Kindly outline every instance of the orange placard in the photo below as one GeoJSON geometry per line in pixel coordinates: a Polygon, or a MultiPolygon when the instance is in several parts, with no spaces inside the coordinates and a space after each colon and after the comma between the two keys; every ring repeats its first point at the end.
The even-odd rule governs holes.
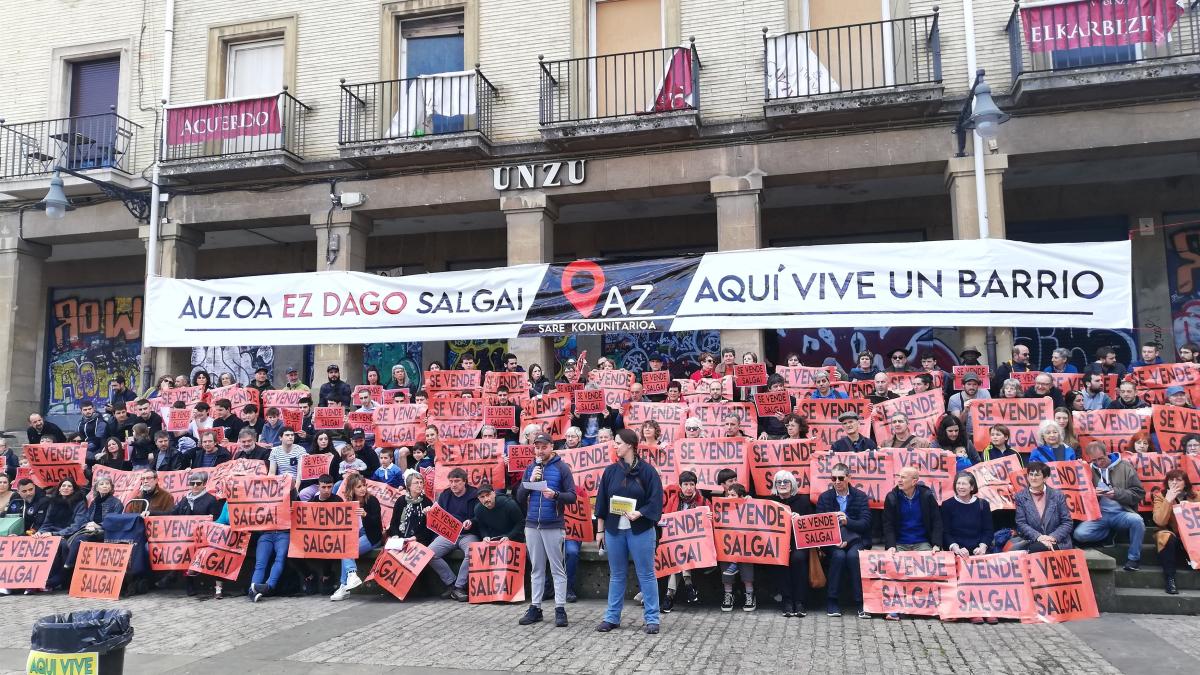
{"type": "Polygon", "coordinates": [[[183,401],[187,408],[191,408],[202,400],[203,392],[201,386],[190,386],[170,389],[166,391],[160,391],[157,400],[158,404],[165,407],[173,407],[176,402],[183,401]]]}
{"type": "Polygon", "coordinates": [[[844,413],[853,411],[859,415],[861,422],[860,432],[865,435],[870,433],[871,407],[869,400],[862,398],[852,398],[848,399],[798,399],[795,410],[796,414],[806,419],[809,425],[810,432],[815,431],[821,447],[827,449],[844,434],[838,417],[844,413]]]}
{"type": "Polygon", "coordinates": [[[360,384],[353,387],[351,401],[357,405],[359,393],[362,391],[367,391],[371,400],[378,405],[383,404],[384,392],[384,387],[381,385],[360,384]]]}
{"type": "Polygon", "coordinates": [[[598,389],[584,389],[573,392],[573,406],[575,415],[602,414],[606,412],[605,395],[604,390],[598,389]]]}
{"type": "Polygon", "coordinates": [[[380,552],[372,569],[366,580],[373,580],[399,600],[403,601],[421,572],[433,558],[433,551],[412,539],[406,541],[400,550],[384,550],[380,552]]]}
{"type": "Polygon", "coordinates": [[[566,429],[570,426],[571,410],[571,394],[556,392],[527,400],[523,406],[522,420],[525,425],[536,423],[543,426],[553,440],[562,440],[565,436],[566,429]]]}
{"type": "Polygon", "coordinates": [[[1028,554],[1024,559],[1027,569],[1027,576],[1032,592],[1035,611],[1033,616],[1021,618],[1023,623],[1055,623],[1100,617],[1084,552],[1077,549],[1028,554]]]}
{"type": "Polygon", "coordinates": [[[674,446],[671,442],[660,444],[639,444],[639,458],[654,468],[658,472],[663,486],[674,485],[678,482],[678,464],[674,446]]]}
{"type": "Polygon", "coordinates": [[[1139,414],[1137,410],[1122,410],[1098,410],[1086,412],[1074,412],[1073,422],[1081,449],[1094,441],[1103,442],[1108,453],[1132,451],[1131,437],[1142,430],[1149,431],[1149,417],[1139,414]]]}
{"type": "Polygon", "coordinates": [[[595,540],[593,521],[593,512],[591,499],[585,495],[581,496],[577,494],[575,502],[564,506],[565,539],[581,542],[591,542],[595,540]]]}
{"type": "Polygon", "coordinates": [[[641,373],[641,382],[643,386],[643,394],[648,395],[652,395],[665,394],[670,385],[671,376],[669,371],[664,370],[660,371],[645,371],[641,373]]]}
{"type": "Polygon", "coordinates": [[[1167,472],[1181,467],[1180,459],[1182,455],[1170,453],[1147,453],[1143,454],[1127,453],[1122,455],[1122,460],[1130,463],[1145,489],[1145,496],[1138,506],[1138,510],[1142,512],[1153,512],[1153,495],[1164,493],[1163,484],[1167,472]]]}
{"type": "Polygon", "coordinates": [[[58,536],[37,537],[23,536],[0,537],[0,587],[12,590],[23,589],[44,589],[62,538],[58,536]]]}
{"type": "Polygon", "coordinates": [[[85,541],[79,547],[69,591],[69,597],[114,600],[118,600],[132,550],[132,544],[124,543],[100,543],[85,541]]]}
{"type": "Polygon", "coordinates": [[[510,394],[529,389],[528,373],[522,372],[490,371],[484,375],[483,388],[485,395],[495,395],[498,391],[499,387],[504,386],[509,390],[510,394]]]}
{"type": "Polygon", "coordinates": [[[506,463],[508,472],[516,474],[523,473],[526,468],[535,461],[535,450],[533,445],[523,444],[510,445],[506,448],[507,454],[506,463]]]}
{"type": "Polygon", "coordinates": [[[674,442],[675,454],[679,473],[686,470],[696,473],[698,480],[697,486],[703,490],[719,490],[723,489],[716,479],[719,471],[726,468],[734,470],[737,475],[737,482],[748,487],[749,471],[747,457],[747,447],[750,439],[740,437],[718,437],[720,438],[678,439],[674,442]]]}
{"type": "Polygon", "coordinates": [[[802,493],[810,493],[810,458],[816,450],[817,441],[813,439],[786,439],[773,441],[755,441],[750,443],[749,454],[749,470],[754,492],[760,496],[770,495],[775,472],[782,470],[787,470],[794,474],[798,482],[798,491],[802,493]]]}
{"type": "Polygon", "coordinates": [[[1179,530],[1180,539],[1184,546],[1188,556],[1190,566],[1194,569],[1200,568],[1200,502],[1184,502],[1174,506],[1173,510],[1179,530]]]}
{"type": "Polygon", "coordinates": [[[574,449],[563,449],[558,451],[558,455],[570,468],[576,485],[582,487],[587,495],[592,498],[596,496],[599,481],[604,471],[612,462],[611,443],[605,443],[582,447],[574,449]]]}
{"type": "Polygon", "coordinates": [[[937,616],[941,613],[943,604],[952,600],[956,587],[957,570],[954,555],[950,553],[863,551],[859,555],[863,593],[864,609],[871,613],[897,613],[913,615],[937,616]]]}
{"type": "Polygon", "coordinates": [[[941,618],[956,618],[989,617],[1028,620],[1037,615],[1027,567],[1024,558],[1027,554],[1024,550],[979,556],[957,557],[957,590],[942,607],[941,618]]]}
{"type": "Polygon", "coordinates": [[[471,439],[469,440],[446,440],[442,445],[437,460],[439,469],[462,468],[467,474],[467,484],[477,487],[487,483],[496,488],[504,487],[506,468],[504,454],[504,443],[502,439],[471,439]]]}
{"type": "Polygon", "coordinates": [[[407,388],[400,388],[398,389],[385,389],[381,398],[380,404],[387,405],[397,403],[408,403],[411,394],[407,388]]]}
{"type": "Polygon", "coordinates": [[[247,531],[235,531],[227,525],[210,522],[201,524],[196,531],[198,546],[193,555],[190,571],[195,573],[208,575],[231,581],[236,581],[243,565],[251,537],[251,533],[247,531]]]}
{"type": "Polygon", "coordinates": [[[374,411],[355,411],[346,414],[346,422],[352,431],[357,430],[361,430],[365,433],[374,433],[374,411]]]}
{"type": "Polygon", "coordinates": [[[213,388],[208,391],[210,400],[214,402],[223,399],[228,399],[231,404],[231,410],[236,413],[241,411],[244,406],[250,404],[258,406],[260,402],[259,390],[248,387],[244,387],[239,384],[234,384],[229,386],[213,388]]]}
{"type": "Polygon", "coordinates": [[[594,370],[589,372],[588,377],[589,382],[598,386],[604,393],[605,406],[619,411],[629,398],[629,388],[635,379],[633,373],[625,370],[594,370]]]}
{"type": "Polygon", "coordinates": [[[469,602],[473,604],[493,602],[522,602],[526,598],[524,585],[526,562],[526,546],[522,543],[507,540],[505,541],[477,542],[469,545],[468,554],[469,558],[468,591],[469,602]]]}
{"type": "Polygon", "coordinates": [[[757,437],[757,421],[756,412],[752,403],[698,403],[690,405],[691,413],[701,421],[704,435],[710,437],[725,436],[724,425],[724,417],[730,414],[738,416],[741,432],[751,438],[757,437]]]}
{"type": "Polygon", "coordinates": [[[658,522],[661,532],[655,552],[655,576],[659,578],[687,570],[714,567],[718,562],[716,553],[712,511],[708,506],[663,514],[658,522]]]}
{"type": "Polygon", "coordinates": [[[727,400],[733,398],[733,389],[732,377],[716,379],[710,378],[697,381],[689,379],[679,379],[673,380],[680,384],[682,397],[685,402],[690,405],[702,403],[710,399],[711,383],[715,381],[720,382],[723,396],[727,400]]]}
{"type": "Polygon", "coordinates": [[[816,367],[796,366],[776,366],[775,372],[784,378],[787,389],[805,390],[816,388],[816,381],[815,376],[820,372],[825,373],[831,382],[838,380],[836,368],[829,366],[816,367]]]}
{"type": "MultiPolygon", "coordinates": [[[[174,471],[158,471],[158,482],[160,487],[170,493],[176,502],[189,491],[188,480],[193,471],[188,469],[174,471]]],[[[122,500],[127,503],[129,500],[122,500]]]]}
{"type": "Polygon", "coordinates": [[[914,436],[933,441],[936,437],[937,423],[945,413],[945,405],[942,390],[933,389],[924,393],[907,395],[881,402],[875,408],[875,437],[880,442],[893,435],[887,425],[888,418],[899,411],[907,415],[911,431],[914,436]]]}
{"type": "Polygon", "coordinates": [[[639,432],[644,422],[652,420],[659,424],[661,439],[670,442],[683,436],[683,429],[685,421],[689,415],[688,407],[684,404],[678,403],[663,403],[631,402],[624,409],[624,426],[639,432]]]}
{"type": "Polygon", "coordinates": [[[164,423],[164,430],[172,432],[184,432],[188,430],[192,417],[192,410],[188,408],[169,408],[164,423]]]}
{"type": "Polygon", "coordinates": [[[463,531],[463,523],[436,503],[426,512],[426,524],[430,531],[451,542],[456,542],[463,531]]]}
{"type": "Polygon", "coordinates": [[[1150,404],[1167,404],[1166,388],[1177,385],[1184,387],[1189,396],[1189,401],[1194,405],[1200,402],[1200,369],[1192,364],[1157,364],[1132,368],[1131,376],[1138,388],[1138,393],[1150,404]]]}
{"type": "Polygon", "coordinates": [[[790,550],[791,526],[791,510],[786,505],[773,501],[748,498],[729,498],[720,497],[714,498],[712,507],[716,553],[718,561],[787,565],[790,550]]]}
{"type": "Polygon", "coordinates": [[[1048,397],[1036,398],[998,399],[973,400],[968,408],[973,431],[973,441],[976,449],[984,449],[990,444],[990,428],[998,423],[1009,427],[1011,434],[1009,444],[1012,449],[1027,454],[1039,445],[1037,437],[1038,428],[1043,420],[1053,419],[1053,403],[1048,397]]]}
{"type": "Polygon", "coordinates": [[[395,504],[404,497],[405,492],[388,484],[368,479],[366,482],[368,493],[376,497],[380,504],[381,510],[381,523],[390,523],[395,504]]]}
{"type": "Polygon", "coordinates": [[[92,468],[92,477],[93,481],[103,478],[109,478],[113,484],[113,494],[124,503],[128,503],[130,499],[136,498],[137,494],[140,490],[140,479],[142,472],[126,471],[97,464],[92,468]]]}
{"type": "Polygon", "coordinates": [[[280,411],[284,426],[290,428],[294,431],[302,429],[304,425],[304,411],[300,408],[281,408],[280,411]]]}
{"type": "Polygon", "coordinates": [[[778,414],[786,415],[792,412],[791,395],[785,390],[761,392],[754,394],[754,401],[758,416],[763,417],[772,416],[778,414]]]}
{"type": "Polygon", "coordinates": [[[268,471],[267,465],[263,461],[247,459],[234,459],[209,469],[209,480],[205,490],[219,499],[227,499],[227,486],[228,480],[236,476],[266,475],[268,471]]]}
{"type": "Polygon", "coordinates": [[[990,368],[986,365],[955,365],[953,368],[953,388],[958,391],[964,390],[964,386],[962,378],[968,373],[973,373],[981,379],[980,388],[984,390],[991,390],[990,377],[990,368]]]}
{"type": "Polygon", "coordinates": [[[70,479],[78,485],[88,484],[84,472],[87,450],[86,444],[63,443],[49,443],[47,444],[30,444],[23,446],[24,455],[29,463],[31,478],[38,487],[43,489],[58,485],[63,480],[70,479]]]}
{"type": "Polygon", "coordinates": [[[424,388],[431,393],[445,391],[460,391],[468,389],[481,389],[482,372],[477,370],[466,371],[462,370],[442,370],[435,371],[424,371],[422,380],[424,388]]]}
{"type": "Polygon", "coordinates": [[[895,485],[895,458],[891,453],[870,451],[856,453],[820,453],[813,456],[810,465],[811,486],[810,491],[811,502],[815,504],[821,494],[832,487],[830,477],[833,466],[839,463],[846,464],[849,469],[849,478],[852,486],[867,493],[871,509],[882,509],[885,496],[895,485]]]}
{"type": "Polygon", "coordinates": [[[287,475],[273,476],[237,476],[227,480],[229,518],[231,527],[237,531],[272,531],[289,529],[291,518],[290,502],[291,498],[291,477],[287,475]]]}
{"type": "Polygon", "coordinates": [[[1183,440],[1186,436],[1193,434],[1200,434],[1200,410],[1176,406],[1156,404],[1152,406],[1152,424],[1161,452],[1184,453],[1183,440]]]}
{"type": "Polygon", "coordinates": [[[325,453],[320,453],[316,454],[308,454],[301,457],[300,474],[301,481],[314,480],[318,479],[323,475],[329,472],[331,464],[332,455],[325,453]]]}
{"type": "Polygon", "coordinates": [[[314,409],[313,416],[313,428],[317,430],[342,430],[345,426],[345,410],[340,404],[335,406],[319,407],[314,409]]]}
{"type": "Polygon", "coordinates": [[[264,410],[269,407],[288,408],[300,408],[302,404],[299,402],[304,398],[312,398],[312,393],[302,390],[268,390],[261,392],[260,396],[264,410]]]}
{"type": "Polygon", "coordinates": [[[894,466],[896,471],[911,466],[919,469],[921,482],[931,489],[938,505],[954,495],[953,480],[956,473],[956,456],[949,451],[933,448],[906,449],[902,448],[886,449],[894,456],[894,466]]]}
{"type": "Polygon", "coordinates": [[[516,414],[517,408],[511,405],[488,405],[484,407],[483,417],[484,425],[493,427],[499,432],[513,429],[516,425],[516,414]]]}
{"type": "Polygon", "coordinates": [[[288,552],[288,558],[325,559],[349,559],[358,557],[359,520],[355,513],[357,504],[353,502],[293,502],[291,506],[291,529],[288,552]]]}
{"type": "MultiPolygon", "coordinates": [[[[1091,521],[1100,519],[1101,515],[1096,488],[1091,481],[1089,465],[1081,460],[1049,462],[1045,463],[1051,470],[1050,475],[1047,479],[1047,485],[1063,492],[1072,520],[1091,521]]],[[[1027,471],[1023,469],[1012,474],[1011,479],[1017,491],[1028,486],[1027,471]]]]}
{"type": "Polygon", "coordinates": [[[803,515],[798,518],[793,518],[793,535],[796,549],[800,549],[833,546],[838,546],[842,543],[841,526],[837,513],[817,513],[819,514],[803,515]]]}
{"type": "Polygon", "coordinates": [[[195,552],[199,545],[196,534],[199,527],[204,523],[211,522],[211,518],[207,516],[149,516],[144,518],[145,523],[150,566],[153,571],[185,571],[189,569],[195,552]]]}
{"type": "Polygon", "coordinates": [[[751,364],[736,364],[734,367],[734,385],[738,387],[758,387],[767,385],[768,376],[765,363],[753,363],[751,364]]]}
{"type": "Polygon", "coordinates": [[[1013,475],[1023,470],[1020,459],[1015,455],[1010,455],[999,459],[983,462],[969,467],[966,471],[974,475],[979,489],[977,496],[987,502],[993,512],[999,510],[1015,510],[1015,504],[1013,498],[1015,493],[1012,479],[1013,475]]]}
{"type": "Polygon", "coordinates": [[[428,404],[428,413],[430,417],[446,421],[472,421],[479,420],[482,424],[483,409],[486,405],[485,401],[481,399],[454,397],[432,398],[428,404]]]}

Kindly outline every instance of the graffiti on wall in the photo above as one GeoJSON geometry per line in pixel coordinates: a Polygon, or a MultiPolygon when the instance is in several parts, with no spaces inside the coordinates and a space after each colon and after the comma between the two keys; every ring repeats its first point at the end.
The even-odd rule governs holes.
{"type": "MultiPolygon", "coordinates": [[[[1065,348],[1071,351],[1070,362],[1081,371],[1095,360],[1095,351],[1102,347],[1111,347],[1116,350],[1118,363],[1128,364],[1139,352],[1133,332],[1129,330],[1112,329],[1053,328],[1015,328],[1014,333],[1014,343],[1030,347],[1030,361],[1037,370],[1043,370],[1051,365],[1051,355],[1056,348],[1065,348]]],[[[1004,354],[997,357],[1007,361],[1009,355],[1004,354]]]]}
{"type": "Polygon", "coordinates": [[[648,369],[649,356],[656,353],[664,357],[669,368],[675,376],[682,376],[699,368],[699,355],[704,352],[718,354],[721,349],[719,331],[688,331],[684,332],[617,332],[604,334],[602,342],[603,354],[615,359],[617,367],[637,372],[648,369]]]}
{"type": "Polygon", "coordinates": [[[242,346],[238,347],[192,347],[190,377],[201,371],[208,372],[215,387],[221,374],[228,373],[232,375],[235,382],[244,385],[251,382],[257,369],[263,367],[268,368],[268,378],[273,382],[274,349],[270,346],[242,346]]]}
{"type": "Polygon", "coordinates": [[[422,380],[423,342],[398,342],[396,343],[374,343],[364,345],[363,358],[364,383],[368,366],[373,366],[379,371],[381,380],[386,385],[390,383],[392,367],[397,364],[403,366],[410,389],[414,392],[421,388],[422,380]]]}
{"type": "Polygon", "coordinates": [[[48,343],[46,363],[47,380],[44,405],[48,418],[74,426],[79,417],[82,403],[88,400],[102,405],[108,399],[111,385],[117,375],[123,375],[132,391],[141,391],[141,338],[143,299],[140,286],[70,289],[52,289],[50,297],[48,343]]]}
{"type": "Polygon", "coordinates": [[[1192,342],[1200,342],[1200,226],[1190,225],[1168,229],[1165,236],[1168,282],[1172,314],[1173,332],[1176,345],[1192,342]]]}
{"type": "MultiPolygon", "coordinates": [[[[508,340],[473,340],[469,341],[450,341],[446,342],[445,363],[446,368],[455,368],[464,354],[474,354],[478,368],[483,371],[503,370],[503,356],[510,351],[508,340]]],[[[561,375],[560,364],[568,358],[577,355],[575,336],[559,336],[554,339],[554,349],[557,362],[554,366],[553,379],[561,375]]],[[[551,368],[545,364],[541,364],[545,371],[551,368]]],[[[523,368],[529,365],[522,363],[523,368]]],[[[548,378],[552,375],[547,373],[548,378]]]]}
{"type": "Polygon", "coordinates": [[[882,369],[889,365],[886,361],[888,352],[898,348],[907,349],[912,365],[919,365],[915,359],[921,352],[929,351],[936,354],[939,367],[947,369],[958,362],[955,350],[935,334],[935,329],[922,327],[903,327],[899,328],[837,328],[779,330],[768,334],[767,346],[770,359],[782,362],[787,354],[794,352],[799,355],[801,364],[808,366],[819,366],[832,357],[844,372],[857,365],[857,355],[865,349],[875,353],[875,366],[882,369]]]}

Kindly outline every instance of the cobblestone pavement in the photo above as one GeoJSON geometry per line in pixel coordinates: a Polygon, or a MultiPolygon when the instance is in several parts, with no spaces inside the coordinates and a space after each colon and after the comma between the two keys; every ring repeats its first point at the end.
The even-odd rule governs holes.
{"type": "MultiPolygon", "coordinates": [[[[75,600],[64,595],[0,597],[0,673],[22,673],[33,620],[49,614],[98,607],[120,607],[133,611],[136,636],[127,652],[125,673],[377,673],[383,665],[391,672],[508,671],[564,673],[858,673],[1122,673],[1092,646],[1129,626],[1148,636],[1130,648],[1147,655],[1154,652],[1154,638],[1179,647],[1185,659],[1200,664],[1200,618],[1108,615],[1090,629],[1096,637],[1082,636],[1062,625],[1021,625],[977,626],[908,619],[898,623],[844,617],[832,619],[821,614],[786,620],[767,606],[754,613],[723,613],[711,607],[665,615],[662,635],[642,635],[639,607],[627,607],[623,628],[605,636],[592,631],[603,612],[603,602],[585,601],[569,606],[571,627],[557,630],[549,621],[530,627],[517,626],[523,605],[475,606],[432,599],[401,603],[387,597],[367,595],[336,604],[320,597],[271,599],[255,605],[239,597],[199,602],[170,592],[111,602],[75,600]]],[[[1148,660],[1146,672],[1164,673],[1148,660]]]]}

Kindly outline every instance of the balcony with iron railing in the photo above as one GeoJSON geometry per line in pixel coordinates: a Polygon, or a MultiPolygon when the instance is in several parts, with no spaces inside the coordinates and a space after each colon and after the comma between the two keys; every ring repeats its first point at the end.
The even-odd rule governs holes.
{"type": "Polygon", "coordinates": [[[136,164],[137,140],[142,127],[114,112],[11,124],[0,118],[0,181],[4,182],[0,192],[17,195],[45,193],[46,180],[55,168],[59,166],[77,171],[95,171],[99,179],[127,183],[139,173],[136,164]]]}
{"type": "Polygon", "coordinates": [[[685,46],[549,61],[539,55],[540,81],[540,121],[543,140],[560,147],[595,147],[626,142],[632,138],[660,141],[695,136],[700,126],[700,74],[702,66],[693,37],[685,46]]]}
{"type": "Polygon", "coordinates": [[[1200,79],[1200,0],[1147,0],[1140,2],[1098,2],[1050,0],[1023,2],[1016,0],[1006,26],[1013,80],[1011,95],[1015,107],[1094,103],[1117,100],[1192,96],[1200,79]]]}
{"type": "Polygon", "coordinates": [[[166,134],[160,147],[161,173],[165,176],[186,176],[190,179],[264,177],[299,173],[304,157],[306,138],[306,121],[311,108],[292,95],[285,86],[280,94],[168,106],[165,114],[166,134]]]}
{"type": "Polygon", "coordinates": [[[482,157],[489,154],[494,112],[499,96],[497,88],[484,76],[477,63],[475,70],[434,74],[404,79],[353,84],[340,83],[339,128],[339,151],[341,156],[368,165],[402,164],[408,162],[482,157]]]}
{"type": "Polygon", "coordinates": [[[763,29],[765,103],[764,114],[772,125],[778,127],[804,127],[898,119],[930,114],[938,109],[943,98],[939,15],[937,7],[928,15],[816,29],[771,36],[763,29]]]}

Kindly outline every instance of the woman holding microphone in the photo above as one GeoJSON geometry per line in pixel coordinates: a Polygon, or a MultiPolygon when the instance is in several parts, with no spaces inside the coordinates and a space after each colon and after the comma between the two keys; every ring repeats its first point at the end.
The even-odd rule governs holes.
{"type": "Polygon", "coordinates": [[[644,633],[657,635],[660,623],[658,586],[654,570],[656,539],[655,526],[662,514],[663,492],[660,476],[656,470],[638,457],[638,434],[630,429],[621,429],[614,439],[618,460],[606,468],[598,485],[595,512],[597,520],[597,540],[602,548],[606,548],[610,571],[610,583],[607,608],[604,619],[595,629],[599,632],[608,632],[619,627],[625,592],[628,563],[632,558],[643,599],[644,633]]]}

